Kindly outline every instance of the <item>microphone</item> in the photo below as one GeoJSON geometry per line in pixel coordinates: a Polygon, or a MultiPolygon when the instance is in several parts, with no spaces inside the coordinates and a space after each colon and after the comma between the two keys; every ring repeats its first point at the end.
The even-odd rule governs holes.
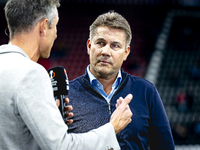
{"type": "Polygon", "coordinates": [[[48,71],[49,77],[50,77],[55,99],[60,99],[60,104],[59,109],[61,114],[64,121],[66,120],[65,117],[65,103],[64,99],[68,94],[69,86],[69,82],[66,71],[63,67],[59,66],[58,67],[54,67],[49,69],[48,71]]]}

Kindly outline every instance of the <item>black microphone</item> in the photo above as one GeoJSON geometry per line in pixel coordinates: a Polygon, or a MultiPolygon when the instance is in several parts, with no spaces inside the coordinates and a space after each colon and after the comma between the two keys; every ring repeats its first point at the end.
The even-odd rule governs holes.
{"type": "Polygon", "coordinates": [[[49,69],[48,71],[49,77],[50,77],[55,99],[60,99],[60,104],[59,109],[64,121],[66,121],[65,116],[65,103],[64,99],[68,94],[69,86],[69,82],[66,71],[63,67],[59,66],[58,67],[54,67],[49,69]]]}

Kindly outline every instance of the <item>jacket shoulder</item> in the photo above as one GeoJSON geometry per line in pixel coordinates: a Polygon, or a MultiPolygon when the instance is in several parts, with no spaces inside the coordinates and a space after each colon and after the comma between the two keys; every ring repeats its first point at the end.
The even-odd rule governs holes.
{"type": "Polygon", "coordinates": [[[153,83],[143,78],[136,76],[131,75],[127,73],[127,77],[125,78],[128,78],[124,80],[128,80],[126,81],[130,82],[130,80],[134,83],[139,84],[144,86],[155,87],[153,83]]]}

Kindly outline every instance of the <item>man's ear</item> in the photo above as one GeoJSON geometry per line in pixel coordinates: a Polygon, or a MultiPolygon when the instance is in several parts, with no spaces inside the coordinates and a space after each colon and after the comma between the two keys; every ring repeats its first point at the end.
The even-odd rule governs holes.
{"type": "Polygon", "coordinates": [[[130,46],[129,46],[125,49],[125,53],[124,56],[123,61],[125,61],[130,53],[130,46]]]}
{"type": "Polygon", "coordinates": [[[90,37],[87,41],[87,52],[89,56],[90,54],[91,46],[91,42],[90,37]]]}
{"type": "Polygon", "coordinates": [[[45,36],[46,35],[46,31],[48,28],[48,19],[43,19],[39,22],[40,36],[45,36]]]}

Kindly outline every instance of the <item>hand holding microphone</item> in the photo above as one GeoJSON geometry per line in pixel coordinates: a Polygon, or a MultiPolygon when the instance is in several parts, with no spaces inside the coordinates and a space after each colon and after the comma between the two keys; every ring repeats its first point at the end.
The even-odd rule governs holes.
{"type": "MultiPolygon", "coordinates": [[[[73,117],[73,113],[68,111],[72,111],[73,109],[74,108],[70,105],[66,105],[68,106],[65,106],[65,110],[66,114],[65,112],[65,119],[64,120],[67,125],[71,124],[72,122],[73,124],[73,120],[71,119],[66,119],[66,118],[70,118],[73,117]]],[[[57,107],[61,106],[60,105],[60,100],[58,99],[57,98],[56,103],[57,107]]],[[[69,100],[66,96],[65,100],[65,104],[70,102],[69,101],[69,100]]]]}
{"type": "Polygon", "coordinates": [[[73,121],[72,119],[66,120],[66,116],[68,118],[73,116],[73,113],[65,113],[65,111],[70,111],[72,110],[72,106],[66,106],[65,108],[65,103],[69,103],[69,99],[65,97],[68,95],[69,85],[69,83],[66,71],[64,68],[59,66],[59,67],[50,68],[48,71],[52,86],[54,94],[54,98],[56,99],[56,103],[59,108],[61,114],[64,121],[68,124],[72,123],[73,121]]]}

